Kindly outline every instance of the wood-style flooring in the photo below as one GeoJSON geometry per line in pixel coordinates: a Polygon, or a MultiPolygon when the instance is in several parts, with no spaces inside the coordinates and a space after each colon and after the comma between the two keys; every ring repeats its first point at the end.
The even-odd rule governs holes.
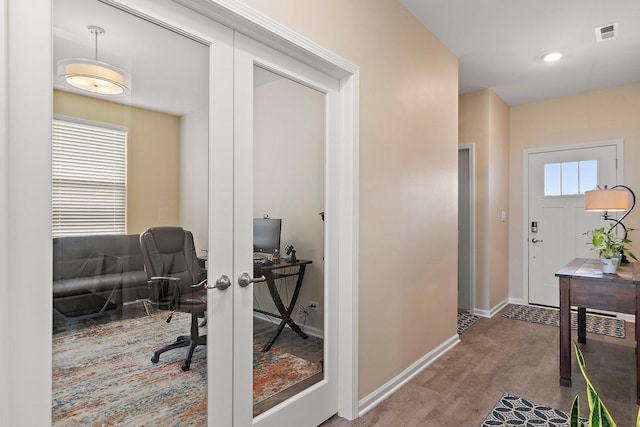
{"type": "MultiPolygon", "coordinates": [[[[584,382],[574,358],[572,364],[572,387],[560,387],[558,379],[559,330],[555,327],[502,318],[500,313],[489,319],[482,319],[460,335],[461,343],[425,369],[395,393],[358,419],[351,421],[335,416],[324,423],[322,427],[363,426],[425,426],[444,427],[479,426],[493,406],[505,392],[568,412],[576,393],[580,395],[582,417],[589,417],[584,382]]],[[[626,322],[626,339],[587,334],[587,345],[581,345],[590,379],[619,427],[634,426],[637,413],[635,381],[634,324],[626,322]]],[[[572,339],[577,339],[575,330],[572,339]]]]}

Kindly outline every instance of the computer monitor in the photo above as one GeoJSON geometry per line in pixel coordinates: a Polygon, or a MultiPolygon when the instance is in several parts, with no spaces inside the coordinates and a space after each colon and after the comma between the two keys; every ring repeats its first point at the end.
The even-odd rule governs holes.
{"type": "Polygon", "coordinates": [[[273,254],[280,251],[281,219],[265,218],[254,218],[253,223],[253,237],[254,253],[273,254]]]}

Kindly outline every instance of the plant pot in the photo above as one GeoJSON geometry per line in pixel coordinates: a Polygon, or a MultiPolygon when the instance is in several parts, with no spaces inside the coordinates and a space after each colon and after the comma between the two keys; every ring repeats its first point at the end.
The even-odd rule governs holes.
{"type": "Polygon", "coordinates": [[[614,257],[612,258],[602,258],[600,259],[601,263],[601,267],[604,274],[612,274],[616,273],[620,263],[620,258],[618,257],[614,257]]]}

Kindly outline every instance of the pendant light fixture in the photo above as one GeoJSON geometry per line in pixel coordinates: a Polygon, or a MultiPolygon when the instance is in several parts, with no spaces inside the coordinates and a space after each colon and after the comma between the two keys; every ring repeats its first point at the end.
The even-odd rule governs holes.
{"type": "Polygon", "coordinates": [[[58,63],[58,77],[63,78],[70,85],[82,90],[103,95],[118,95],[130,90],[130,78],[127,72],[119,68],[104,62],[98,61],[98,36],[105,34],[105,29],[91,24],[88,28],[91,34],[95,35],[95,60],[79,58],[62,59],[58,63]]]}

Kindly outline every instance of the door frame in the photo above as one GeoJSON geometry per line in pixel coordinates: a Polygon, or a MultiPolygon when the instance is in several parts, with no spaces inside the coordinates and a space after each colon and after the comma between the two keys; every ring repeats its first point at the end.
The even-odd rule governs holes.
{"type": "MultiPolygon", "coordinates": [[[[6,166],[0,175],[0,252],[3,256],[0,278],[6,285],[1,309],[0,335],[4,341],[14,343],[0,350],[0,380],[4,385],[0,401],[0,425],[48,425],[51,421],[51,353],[52,295],[51,288],[52,260],[50,232],[51,195],[50,190],[50,149],[52,112],[51,67],[52,25],[52,0],[0,0],[0,15],[7,32],[0,37],[4,68],[0,72],[0,81],[4,95],[0,101],[1,121],[6,124],[0,132],[0,156],[6,166]],[[29,315],[25,316],[23,304],[10,304],[10,301],[28,301],[29,315]]],[[[338,415],[351,420],[358,416],[358,348],[359,110],[359,70],[356,66],[235,0],[181,0],[160,2],[148,0],[101,1],[124,9],[145,10],[170,9],[178,3],[256,39],[290,56],[314,67],[340,80],[339,174],[341,178],[336,218],[341,230],[337,245],[340,255],[338,316],[340,320],[338,360],[339,377],[338,390],[338,415]]]]}
{"type": "Polygon", "coordinates": [[[469,271],[469,314],[475,314],[475,175],[475,143],[468,143],[458,145],[458,151],[468,151],[469,155],[468,174],[469,178],[468,182],[469,192],[469,198],[468,202],[469,206],[469,263],[468,267],[469,271]]]}
{"type": "Polygon", "coordinates": [[[521,236],[522,250],[522,270],[523,304],[529,304],[529,246],[528,242],[529,236],[528,224],[529,216],[529,155],[542,153],[591,148],[595,148],[614,145],[619,154],[616,175],[616,179],[618,183],[623,183],[624,155],[624,143],[623,139],[610,140],[564,145],[550,147],[527,149],[523,151],[523,189],[522,232],[521,236]]]}

